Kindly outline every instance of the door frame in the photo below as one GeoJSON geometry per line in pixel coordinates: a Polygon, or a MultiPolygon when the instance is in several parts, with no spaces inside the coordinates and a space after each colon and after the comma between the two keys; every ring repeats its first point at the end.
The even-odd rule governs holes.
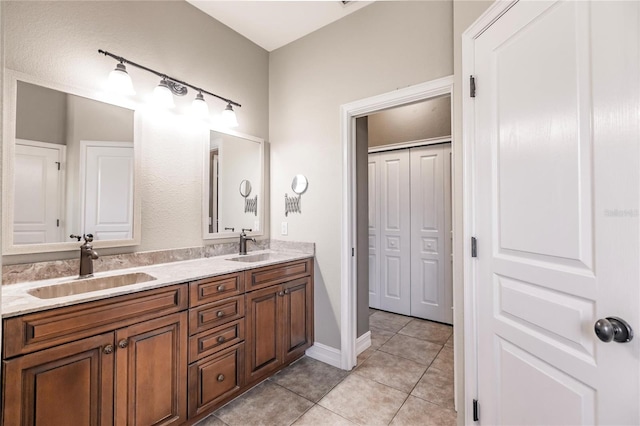
{"type": "MultiPolygon", "coordinates": [[[[454,80],[452,75],[404,88],[341,105],[340,109],[342,153],[342,175],[344,183],[342,193],[341,246],[341,309],[340,313],[341,335],[340,365],[342,369],[349,370],[355,366],[357,362],[356,340],[357,336],[357,273],[355,251],[357,250],[356,183],[356,118],[364,116],[390,108],[417,102],[444,95],[451,95],[451,116],[453,117],[454,80]]],[[[454,142],[451,137],[452,147],[454,142]]]]}
{"type": "MultiPolygon", "coordinates": [[[[476,224],[474,219],[476,210],[475,164],[476,160],[475,151],[475,109],[474,100],[470,95],[470,76],[475,76],[475,42],[488,28],[517,3],[518,0],[495,1],[462,35],[462,140],[463,166],[463,229],[462,234],[464,249],[463,253],[471,254],[471,237],[475,234],[476,224]]],[[[478,362],[477,355],[478,351],[477,304],[476,289],[478,284],[476,278],[476,263],[466,254],[463,259],[464,335],[464,411],[465,415],[464,424],[473,424],[473,401],[478,399],[478,362]]],[[[475,84],[481,83],[478,79],[475,84]]]]}

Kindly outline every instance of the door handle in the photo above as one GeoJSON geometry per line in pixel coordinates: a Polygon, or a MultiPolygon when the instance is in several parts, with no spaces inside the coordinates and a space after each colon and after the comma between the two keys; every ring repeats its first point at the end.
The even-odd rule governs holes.
{"type": "Polygon", "coordinates": [[[613,341],[620,343],[625,343],[631,341],[633,337],[633,331],[631,327],[627,322],[620,318],[614,317],[609,317],[597,320],[594,326],[595,333],[600,340],[607,343],[613,341]]]}

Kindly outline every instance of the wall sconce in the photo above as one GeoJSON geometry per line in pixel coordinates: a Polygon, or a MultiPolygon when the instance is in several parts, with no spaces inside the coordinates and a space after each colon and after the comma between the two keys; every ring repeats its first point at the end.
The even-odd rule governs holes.
{"type": "Polygon", "coordinates": [[[161,107],[171,108],[175,106],[172,96],[185,96],[188,92],[188,87],[197,92],[196,96],[191,107],[191,112],[199,118],[206,119],[209,115],[209,108],[204,98],[203,93],[219,99],[227,103],[227,105],[222,113],[222,124],[228,127],[238,127],[238,121],[233,106],[242,107],[239,103],[213,93],[199,87],[194,86],[184,81],[172,77],[103,50],[99,49],[98,53],[114,58],[119,62],[109,76],[108,83],[111,90],[117,93],[125,95],[135,95],[131,78],[126,69],[125,64],[135,67],[156,75],[162,79],[159,84],[154,90],[154,99],[161,107]]]}

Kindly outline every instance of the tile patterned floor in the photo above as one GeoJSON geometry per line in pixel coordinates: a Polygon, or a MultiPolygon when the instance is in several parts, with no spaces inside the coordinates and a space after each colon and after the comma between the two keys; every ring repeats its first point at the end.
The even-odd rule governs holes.
{"type": "Polygon", "coordinates": [[[456,414],[453,409],[453,327],[437,323],[370,309],[370,325],[373,345],[358,356],[358,366],[349,373],[307,357],[301,359],[223,407],[199,423],[198,426],[243,426],[264,425],[283,426],[324,425],[339,426],[344,425],[447,426],[456,424],[456,414]]]}

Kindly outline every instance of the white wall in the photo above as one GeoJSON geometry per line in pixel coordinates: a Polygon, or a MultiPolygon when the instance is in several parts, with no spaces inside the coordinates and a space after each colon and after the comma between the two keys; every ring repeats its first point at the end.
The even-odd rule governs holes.
{"type": "MultiPolygon", "coordinates": [[[[97,49],[103,49],[237,101],[244,106],[236,109],[240,126],[237,131],[267,139],[268,133],[268,53],[264,50],[187,3],[180,1],[159,2],[137,1],[44,2],[17,1],[0,3],[4,20],[3,33],[5,40],[3,56],[7,68],[57,83],[77,87],[90,92],[100,91],[116,61],[98,54],[97,49]]],[[[208,133],[184,117],[173,113],[160,114],[143,110],[141,119],[142,151],[142,241],[139,247],[102,250],[102,254],[174,248],[202,245],[201,226],[202,144],[208,142],[208,133]]],[[[142,105],[159,81],[157,77],[128,66],[137,92],[135,99],[142,105]]],[[[4,263],[13,263],[75,257],[77,253],[73,252],[36,255],[4,256],[4,263]]],[[[178,112],[185,112],[195,95],[191,93],[176,102],[178,112]]],[[[223,110],[225,104],[205,96],[211,109],[223,110]]]]}
{"type": "Polygon", "coordinates": [[[340,260],[342,171],[339,108],[342,104],[452,74],[453,70],[453,10],[451,1],[399,2],[377,2],[270,54],[269,98],[271,157],[271,238],[316,242],[315,297],[316,340],[331,347],[340,348],[340,260]],[[306,174],[310,187],[302,196],[302,214],[284,215],[283,195],[290,192],[291,179],[298,173],[306,174]],[[280,237],[280,223],[286,220],[289,224],[289,236],[280,237]]]}

